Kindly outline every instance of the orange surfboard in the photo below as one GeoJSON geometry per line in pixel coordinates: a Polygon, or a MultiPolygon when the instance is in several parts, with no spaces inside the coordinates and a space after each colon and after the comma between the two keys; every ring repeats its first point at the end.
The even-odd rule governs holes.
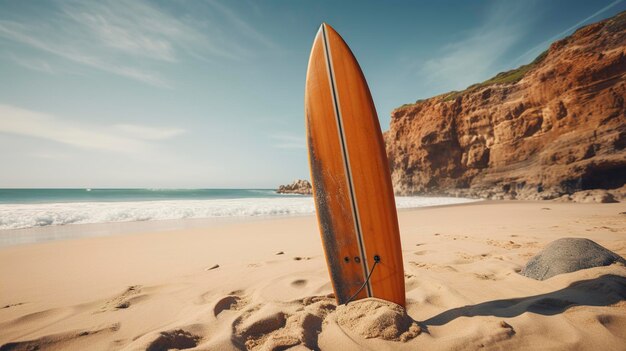
{"type": "Polygon", "coordinates": [[[383,139],[373,101],[364,76],[357,61],[348,46],[333,28],[324,23],[318,31],[311,51],[306,79],[305,112],[310,167],[319,226],[327,263],[337,302],[341,304],[371,296],[405,306],[404,273],[398,223],[393,191],[383,139]]]}

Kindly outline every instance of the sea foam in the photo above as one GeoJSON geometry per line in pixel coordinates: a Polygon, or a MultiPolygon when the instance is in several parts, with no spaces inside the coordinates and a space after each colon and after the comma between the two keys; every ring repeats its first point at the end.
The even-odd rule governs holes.
{"type": "MultiPolygon", "coordinates": [[[[194,218],[239,217],[286,215],[302,215],[315,213],[315,209],[312,197],[300,196],[284,196],[286,197],[191,200],[104,202],[45,203],[41,204],[0,204],[0,229],[13,229],[72,224],[164,220],[194,218]]],[[[429,197],[396,197],[397,208],[408,208],[443,205],[470,202],[475,200],[459,198],[429,197]]]]}

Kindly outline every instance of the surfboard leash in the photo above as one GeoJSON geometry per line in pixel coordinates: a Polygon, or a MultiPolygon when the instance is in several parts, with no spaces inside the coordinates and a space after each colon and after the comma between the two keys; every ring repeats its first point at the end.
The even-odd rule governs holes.
{"type": "Polygon", "coordinates": [[[365,281],[359,289],[346,301],[346,305],[354,299],[365,287],[368,283],[373,272],[377,264],[380,263],[380,256],[375,254],[374,259],[374,263],[367,276],[365,281]]]}

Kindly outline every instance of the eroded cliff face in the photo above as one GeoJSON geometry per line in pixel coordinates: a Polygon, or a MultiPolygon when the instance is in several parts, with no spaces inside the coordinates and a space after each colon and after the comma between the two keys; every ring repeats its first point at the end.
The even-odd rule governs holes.
{"type": "Polygon", "coordinates": [[[395,192],[402,194],[444,194],[498,198],[547,199],[586,189],[611,189],[623,187],[626,175],[626,12],[607,20],[581,28],[569,37],[552,44],[549,50],[531,64],[512,71],[500,74],[489,81],[471,87],[464,91],[445,94],[393,110],[389,131],[385,136],[395,192]]]}

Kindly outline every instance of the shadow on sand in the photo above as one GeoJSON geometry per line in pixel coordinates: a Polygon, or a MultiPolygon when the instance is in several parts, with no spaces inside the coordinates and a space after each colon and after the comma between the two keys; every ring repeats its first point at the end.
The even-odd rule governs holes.
{"type": "Polygon", "coordinates": [[[526,312],[530,312],[545,315],[553,315],[558,314],[573,306],[608,306],[626,300],[626,277],[608,274],[594,279],[575,282],[563,289],[545,294],[519,298],[498,300],[451,309],[422,322],[422,326],[440,326],[460,317],[486,316],[509,317],[514,317],[526,312]]]}

